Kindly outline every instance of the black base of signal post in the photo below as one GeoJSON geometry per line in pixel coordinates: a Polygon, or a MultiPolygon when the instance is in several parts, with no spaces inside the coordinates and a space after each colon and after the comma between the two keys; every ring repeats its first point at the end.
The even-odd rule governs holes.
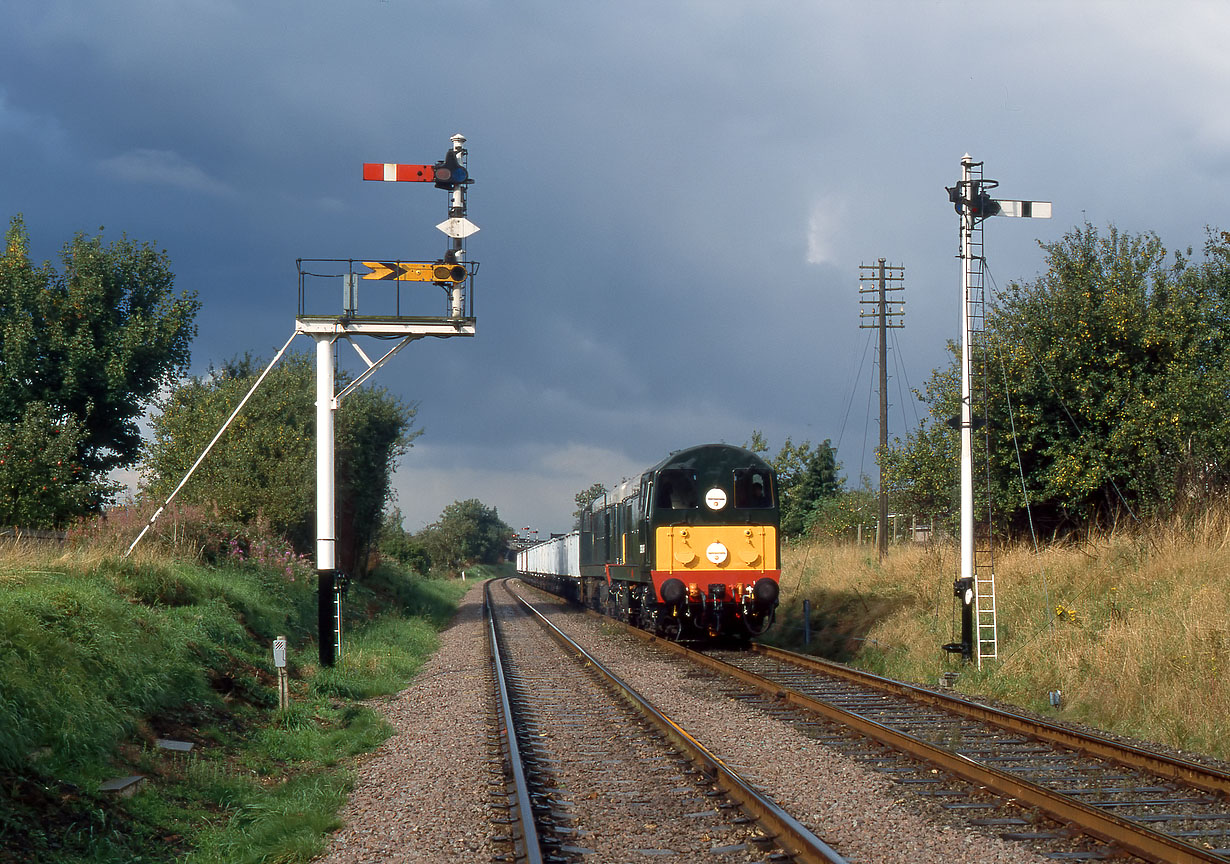
{"type": "Polygon", "coordinates": [[[961,642],[943,644],[942,649],[948,653],[959,654],[964,662],[971,662],[974,658],[975,636],[975,625],[973,579],[968,578],[957,578],[954,582],[954,595],[961,600],[961,642]]]}
{"type": "Polygon", "coordinates": [[[335,569],[318,571],[318,623],[319,659],[322,667],[332,667],[338,658],[338,644],[340,640],[340,599],[342,580],[335,569]]]}

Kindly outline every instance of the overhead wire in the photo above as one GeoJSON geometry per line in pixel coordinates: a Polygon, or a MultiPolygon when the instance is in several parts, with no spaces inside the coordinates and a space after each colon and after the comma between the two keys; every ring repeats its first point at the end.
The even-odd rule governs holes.
{"type": "Polygon", "coordinates": [[[857,374],[851,379],[852,383],[849,391],[844,413],[837,440],[836,450],[840,453],[840,449],[844,436],[845,430],[851,414],[853,403],[863,371],[866,365],[867,355],[869,351],[872,337],[869,333],[866,338],[863,353],[858,364],[857,374]]]}
{"type": "MultiPolygon", "coordinates": [[[[1021,487],[1023,500],[1030,532],[1031,541],[1036,562],[1040,559],[1040,549],[1032,516],[1032,507],[1023,468],[1023,464],[1015,422],[1015,413],[1013,409],[1010,389],[1001,342],[996,338],[996,334],[992,331],[996,355],[999,359],[1011,434],[1021,487]]],[[[1054,619],[1050,614],[1052,606],[1049,595],[1049,583],[1045,567],[1039,566],[1038,570],[1042,583],[1045,606],[1043,612],[1045,623],[1044,629],[1050,632],[1053,640],[1055,634],[1054,619]]],[[[992,287],[993,294],[998,292],[997,283],[984,261],[984,271],[992,287]]],[[[1027,643],[1027,639],[1013,654],[1021,650],[1027,643]]],[[[1013,655],[1011,653],[1003,662],[1008,662],[1013,655]]]]}

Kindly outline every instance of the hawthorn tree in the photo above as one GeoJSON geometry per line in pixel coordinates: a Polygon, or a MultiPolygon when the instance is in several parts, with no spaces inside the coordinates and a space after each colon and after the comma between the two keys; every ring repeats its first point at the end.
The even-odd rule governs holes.
{"type": "MultiPolygon", "coordinates": [[[[1230,391],[1230,248],[1226,235],[1211,234],[1201,262],[1193,264],[1185,254],[1170,255],[1154,234],[1133,235],[1111,228],[1103,234],[1088,224],[1045,246],[1047,270],[1033,282],[1011,283],[988,313],[986,329],[992,387],[986,410],[991,437],[991,493],[996,512],[1019,516],[1023,508],[1022,480],[1043,524],[1075,527],[1124,512],[1161,512],[1224,485],[1230,462],[1230,419],[1223,408],[1230,391]]],[[[956,487],[956,430],[943,422],[958,412],[956,353],[950,366],[933,374],[923,398],[930,403],[931,421],[895,448],[889,458],[892,479],[921,510],[950,499],[956,487]]]]}
{"type": "Polygon", "coordinates": [[[158,390],[186,372],[199,304],[193,292],[174,293],[174,279],[166,253],[124,237],[105,246],[100,237],[76,236],[62,248],[59,270],[48,262],[36,266],[29,257],[30,239],[20,214],[11,220],[0,259],[0,423],[20,424],[34,402],[46,406],[45,421],[73,425],[79,481],[64,488],[66,500],[54,508],[61,517],[98,508],[105,497],[105,475],[112,469],[134,465],[142,442],[138,422],[158,390]],[[93,495],[81,495],[83,487],[92,490],[93,495]]]}
{"type": "MultiPolygon", "coordinates": [[[[267,528],[286,538],[303,554],[312,550],[315,536],[315,366],[313,357],[292,353],[274,368],[181,493],[179,499],[208,507],[219,517],[267,528]]],[[[335,430],[336,519],[339,567],[356,576],[365,571],[368,553],[377,539],[396,461],[421,431],[412,429],[417,407],[401,402],[381,388],[365,386],[349,394],[338,409],[335,430]]],[[[145,495],[160,501],[175,487],[253,383],[263,364],[246,357],[234,360],[209,375],[185,380],[159,403],[160,413],[151,419],[154,434],[141,461],[145,495]]]]}

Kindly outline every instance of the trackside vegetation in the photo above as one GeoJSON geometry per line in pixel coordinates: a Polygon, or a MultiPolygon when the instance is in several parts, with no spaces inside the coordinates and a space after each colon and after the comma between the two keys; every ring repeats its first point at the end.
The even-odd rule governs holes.
{"type": "Polygon", "coordinates": [[[962,693],[1009,703],[1059,720],[1079,723],[1230,761],[1230,559],[1230,510],[1222,507],[1196,517],[1126,530],[1091,533],[1039,549],[1022,543],[997,550],[996,567],[1000,659],[978,668],[944,653],[939,646],[959,637],[959,616],[952,588],[959,558],[954,543],[895,545],[880,563],[874,546],[809,540],[783,549],[782,606],[767,641],[852,664],[891,677],[936,687],[947,672],[955,674],[954,688],[962,693]],[[810,645],[803,645],[803,599],[810,600],[810,645]],[[1060,707],[1050,706],[1050,691],[1060,691],[1060,707]]]}
{"type": "Polygon", "coordinates": [[[0,584],[5,594],[0,616],[0,753],[0,860],[76,862],[304,862],[321,851],[351,784],[348,759],[373,748],[391,732],[377,712],[358,701],[400,691],[438,644],[436,633],[449,619],[468,583],[457,580],[428,580],[386,561],[349,590],[343,661],[330,670],[316,666],[316,598],[311,571],[295,559],[256,560],[255,556],[222,554],[212,563],[179,560],[150,550],[128,560],[91,550],[88,544],[37,548],[9,542],[0,552],[0,584]],[[288,636],[292,704],[280,711],[270,643],[278,635],[288,636]],[[105,780],[142,774],[131,798],[99,791],[105,780]],[[158,739],[191,742],[188,754],[159,748],[158,739]]]}
{"type": "Polygon", "coordinates": [[[138,423],[156,393],[186,371],[199,303],[192,292],[176,293],[167,253],[125,237],[105,245],[100,237],[75,236],[62,247],[58,267],[50,262],[37,263],[30,258],[30,238],[20,215],[11,218],[0,254],[0,524],[42,529],[64,527],[83,514],[97,512],[115,490],[107,472],[136,464],[142,439],[138,423]]]}
{"type": "MultiPolygon", "coordinates": [[[[1156,236],[1083,226],[1043,246],[1046,270],[1033,281],[1009,283],[990,304],[986,321],[988,391],[977,420],[989,439],[989,495],[1000,525],[1024,535],[1030,523],[1044,536],[1084,531],[1125,519],[1166,517],[1195,503],[1217,500],[1230,478],[1230,416],[1224,409],[1230,386],[1230,234],[1210,230],[1201,256],[1167,250],[1156,236]]],[[[896,512],[924,514],[943,521],[957,512],[958,430],[946,421],[959,413],[958,351],[952,346],[954,359],[926,382],[922,396],[931,417],[885,454],[896,512]]]]}

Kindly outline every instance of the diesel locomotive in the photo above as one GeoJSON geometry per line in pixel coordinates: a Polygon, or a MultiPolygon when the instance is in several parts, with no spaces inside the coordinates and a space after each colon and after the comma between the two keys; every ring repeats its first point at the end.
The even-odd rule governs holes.
{"type": "Polygon", "coordinates": [[[636,478],[625,480],[583,512],[580,530],[545,541],[517,553],[517,570],[524,580],[580,604],[675,640],[746,639],[764,632],[773,621],[778,602],[780,570],[779,509],[775,475],[770,465],[750,450],[723,444],[708,444],[677,451],[636,478]]]}

